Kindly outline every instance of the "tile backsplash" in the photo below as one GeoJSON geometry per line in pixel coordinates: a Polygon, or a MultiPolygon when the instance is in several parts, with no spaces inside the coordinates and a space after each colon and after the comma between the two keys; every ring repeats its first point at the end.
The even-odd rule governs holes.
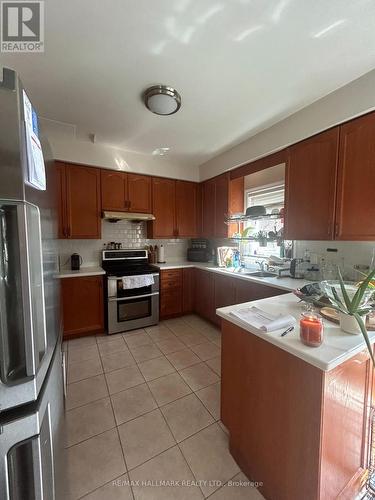
{"type": "Polygon", "coordinates": [[[82,257],[83,261],[82,267],[101,265],[101,252],[106,243],[113,241],[122,243],[123,248],[141,248],[147,245],[158,245],[163,244],[165,249],[165,258],[167,262],[186,260],[186,251],[189,245],[189,239],[169,239],[155,240],[147,239],[146,222],[134,223],[126,220],[115,223],[111,223],[106,220],[102,220],[102,239],[98,240],[58,240],[58,246],[61,269],[70,267],[70,257],[72,253],[77,253],[82,257]]]}
{"type": "Polygon", "coordinates": [[[375,251],[375,242],[338,241],[294,241],[294,253],[295,257],[303,257],[306,249],[310,250],[311,253],[339,265],[342,270],[350,275],[353,266],[358,265],[370,265],[375,251]],[[331,252],[326,250],[329,249],[336,249],[338,252],[331,252]]]}

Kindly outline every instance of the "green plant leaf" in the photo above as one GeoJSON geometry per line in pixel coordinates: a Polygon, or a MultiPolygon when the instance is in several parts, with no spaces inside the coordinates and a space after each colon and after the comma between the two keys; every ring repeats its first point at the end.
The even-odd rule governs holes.
{"type": "Polygon", "coordinates": [[[366,278],[361,284],[355,294],[352,301],[352,305],[353,313],[358,309],[361,303],[364,294],[367,289],[370,282],[375,276],[375,269],[373,269],[367,276],[366,278]]]}
{"type": "Polygon", "coordinates": [[[347,292],[345,286],[342,276],[340,268],[338,268],[339,280],[341,290],[343,297],[347,309],[351,314],[352,310],[352,302],[351,302],[347,292]]]}
{"type": "Polygon", "coordinates": [[[372,360],[373,365],[375,368],[375,360],[373,352],[372,347],[368,334],[365,324],[362,318],[359,314],[353,314],[356,319],[366,343],[368,351],[372,360]]]}
{"type": "Polygon", "coordinates": [[[331,287],[332,293],[334,297],[334,299],[338,305],[342,307],[343,312],[349,313],[348,312],[348,310],[344,304],[339,297],[335,288],[333,287],[331,287]]]}

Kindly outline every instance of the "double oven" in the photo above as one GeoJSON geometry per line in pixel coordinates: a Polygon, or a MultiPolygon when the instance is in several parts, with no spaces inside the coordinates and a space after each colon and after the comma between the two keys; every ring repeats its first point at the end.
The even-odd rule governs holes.
{"type": "Polygon", "coordinates": [[[112,334],[145,327],[157,324],[159,320],[159,269],[155,266],[148,264],[147,250],[129,249],[103,251],[102,265],[106,272],[106,296],[108,333],[112,334]],[[132,277],[133,286],[126,285],[128,277],[132,277]]]}

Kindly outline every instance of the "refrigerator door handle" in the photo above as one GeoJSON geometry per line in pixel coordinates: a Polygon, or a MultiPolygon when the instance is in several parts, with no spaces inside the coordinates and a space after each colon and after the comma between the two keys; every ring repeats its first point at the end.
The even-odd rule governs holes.
{"type": "Polygon", "coordinates": [[[18,229],[20,248],[20,271],[22,290],[22,298],[24,317],[24,334],[25,350],[26,372],[27,376],[33,376],[36,372],[36,358],[32,316],[31,290],[29,268],[29,261],[27,241],[26,214],[26,210],[24,204],[19,204],[17,207],[17,215],[18,229]]]}

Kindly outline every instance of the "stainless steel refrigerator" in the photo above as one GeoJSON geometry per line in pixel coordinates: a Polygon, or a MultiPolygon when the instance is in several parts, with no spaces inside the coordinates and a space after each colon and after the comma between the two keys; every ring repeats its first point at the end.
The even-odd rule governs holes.
{"type": "Polygon", "coordinates": [[[54,172],[48,143],[41,138],[37,115],[16,73],[9,69],[3,69],[0,80],[0,496],[1,500],[58,500],[64,497],[62,486],[64,482],[63,425],[64,395],[64,364],[61,342],[60,300],[59,291],[57,247],[57,217],[54,172]]]}

